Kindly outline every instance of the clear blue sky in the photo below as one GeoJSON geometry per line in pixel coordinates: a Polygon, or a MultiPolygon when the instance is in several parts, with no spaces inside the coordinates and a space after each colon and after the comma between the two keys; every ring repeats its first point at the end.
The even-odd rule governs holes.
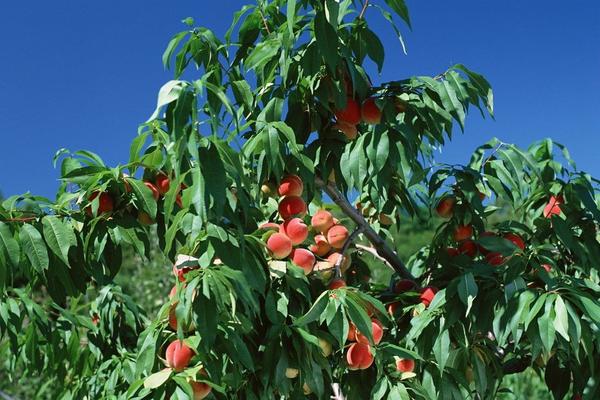
{"type": "MultiPolygon", "coordinates": [[[[52,197],[58,185],[58,173],[51,165],[52,156],[61,146],[72,150],[87,149],[97,152],[110,164],[124,163],[128,156],[128,147],[139,123],[145,121],[154,109],[158,88],[172,76],[162,68],[161,55],[170,37],[185,28],[180,21],[188,15],[222,35],[233,12],[249,0],[195,1],[190,0],[62,1],[6,1],[0,13],[0,42],[2,50],[0,71],[0,189],[5,196],[28,191],[52,197]]],[[[409,55],[404,57],[391,29],[385,27],[380,18],[374,18],[375,30],[385,35],[386,63],[382,76],[371,76],[375,82],[423,74],[436,74],[452,64],[460,62],[485,75],[495,89],[496,121],[482,120],[474,109],[467,123],[466,131],[445,148],[440,160],[465,163],[473,148],[494,136],[524,146],[542,137],[550,137],[567,145],[580,168],[600,177],[598,155],[600,144],[600,2],[594,0],[567,2],[554,0],[460,1],[408,0],[414,31],[404,30],[409,55]]],[[[370,10],[368,16],[378,14],[370,10]]]]}

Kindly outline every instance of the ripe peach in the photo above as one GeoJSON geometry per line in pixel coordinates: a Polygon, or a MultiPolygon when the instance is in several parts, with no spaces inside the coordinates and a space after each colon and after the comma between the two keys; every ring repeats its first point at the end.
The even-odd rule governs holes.
{"type": "Polygon", "coordinates": [[[473,229],[471,225],[460,225],[456,227],[456,228],[453,235],[455,241],[459,242],[468,239],[472,237],[473,233],[473,229]]]}
{"type": "Polygon", "coordinates": [[[154,224],[155,222],[150,216],[150,215],[143,211],[139,211],[138,214],[137,219],[140,224],[145,226],[154,224]]]}
{"type": "Polygon", "coordinates": [[[339,130],[340,131],[345,135],[347,139],[351,140],[355,139],[358,135],[358,130],[356,125],[345,122],[340,120],[333,125],[334,128],[339,130]]]}
{"type": "Polygon", "coordinates": [[[289,220],[288,220],[281,225],[281,228],[285,234],[289,237],[293,245],[298,245],[305,241],[308,235],[308,228],[302,219],[298,218],[294,218],[289,220]]]}
{"type": "Polygon", "coordinates": [[[541,264],[541,266],[548,274],[552,270],[552,266],[549,264],[541,264]]]}
{"type": "MultiPolygon", "coordinates": [[[[109,193],[96,191],[91,194],[88,199],[90,203],[99,196],[98,203],[97,215],[113,211],[114,207],[113,200],[109,193]]],[[[92,216],[92,208],[91,204],[85,208],[85,210],[88,216],[92,216]]]]}
{"type": "Polygon", "coordinates": [[[183,254],[177,255],[172,271],[174,275],[175,275],[181,283],[186,281],[185,275],[189,272],[200,267],[198,263],[198,258],[191,256],[183,254]]]}
{"type": "Polygon", "coordinates": [[[415,367],[415,361],[412,359],[397,358],[396,361],[396,367],[397,371],[402,372],[413,372],[415,367]]]}
{"type": "Polygon", "coordinates": [[[430,305],[438,290],[437,288],[432,286],[428,286],[421,289],[420,293],[420,297],[421,303],[422,303],[427,307],[430,305]]]}
{"type": "Polygon", "coordinates": [[[311,246],[311,251],[320,257],[324,257],[326,255],[331,251],[331,247],[327,240],[325,236],[321,235],[316,235],[314,238],[315,243],[316,244],[311,246]]]}
{"type": "Polygon", "coordinates": [[[286,196],[280,201],[279,205],[278,210],[282,218],[286,220],[296,217],[303,217],[305,214],[306,216],[307,208],[306,204],[302,198],[298,196],[286,196]]]}
{"type": "Polygon", "coordinates": [[[177,285],[173,286],[169,293],[169,298],[173,298],[177,293],[177,286],[175,286],[177,285]]]}
{"type": "Polygon", "coordinates": [[[303,191],[303,182],[299,176],[295,175],[288,175],[282,179],[280,183],[278,188],[278,192],[280,196],[301,196],[303,191]]]}
{"type": "Polygon", "coordinates": [[[451,196],[447,196],[440,200],[436,208],[436,211],[439,216],[443,218],[452,218],[454,208],[456,201],[455,197],[451,196]]]}
{"type": "Polygon", "coordinates": [[[504,239],[511,241],[514,245],[523,250],[525,249],[525,243],[523,239],[518,235],[513,233],[507,233],[504,235],[504,239]]]}
{"type": "Polygon", "coordinates": [[[177,303],[175,303],[170,306],[169,310],[168,319],[169,326],[175,331],[177,331],[177,327],[178,325],[176,315],[176,311],[177,303]]]}
{"type": "Polygon", "coordinates": [[[371,353],[369,344],[358,343],[354,343],[347,349],[346,360],[350,370],[365,369],[369,368],[373,364],[374,358],[371,353]]]}
{"type": "Polygon", "coordinates": [[[336,279],[330,283],[328,287],[331,290],[342,288],[347,286],[345,280],[341,279],[336,279]]]}
{"type": "Polygon", "coordinates": [[[278,259],[282,259],[288,257],[292,251],[292,243],[290,239],[286,235],[282,233],[273,233],[267,240],[267,247],[271,254],[273,258],[278,259]]]}
{"type": "Polygon", "coordinates": [[[158,200],[160,195],[159,191],[155,185],[150,182],[144,182],[144,185],[150,189],[152,193],[153,198],[156,200],[158,200]]]}
{"type": "Polygon", "coordinates": [[[161,195],[163,195],[167,193],[170,187],[170,181],[169,177],[165,174],[164,173],[160,173],[156,176],[155,181],[155,185],[158,191],[161,195]]]}
{"type": "Polygon", "coordinates": [[[505,258],[501,253],[497,252],[491,252],[487,254],[486,254],[485,258],[488,263],[493,266],[497,266],[501,265],[505,262],[505,258]]]}
{"type": "Polygon", "coordinates": [[[393,317],[398,309],[401,307],[401,303],[399,302],[393,302],[389,304],[388,303],[387,309],[388,313],[393,317]]]}
{"type": "Polygon", "coordinates": [[[362,119],[365,123],[370,124],[380,124],[382,114],[376,103],[374,98],[368,98],[363,102],[361,110],[362,119]]]}
{"type": "Polygon", "coordinates": [[[543,215],[546,218],[551,218],[553,214],[554,215],[558,215],[562,212],[561,211],[560,205],[564,202],[564,200],[563,196],[560,195],[556,196],[551,196],[549,201],[545,207],[544,206],[543,215]]]}
{"type": "Polygon", "coordinates": [[[449,247],[445,249],[447,250],[446,251],[447,255],[451,258],[459,255],[460,253],[458,249],[453,247],[449,247]]]}
{"type": "MultiPolygon", "coordinates": [[[[375,345],[379,344],[383,336],[383,328],[381,322],[376,319],[371,320],[372,329],[372,333],[373,341],[375,345]]],[[[357,331],[356,334],[356,341],[365,344],[369,344],[369,340],[368,340],[367,336],[363,335],[361,332],[357,331]]]]}
{"type": "MultiPolygon", "coordinates": [[[[338,252],[334,252],[327,257],[327,261],[333,266],[338,262],[339,258],[342,254],[338,252]]],[[[350,266],[351,260],[350,256],[345,256],[340,266],[341,273],[345,273],[346,271],[350,266]]]]}
{"type": "MultiPolygon", "coordinates": [[[[205,398],[211,392],[212,388],[211,386],[204,382],[191,381],[190,384],[192,387],[193,393],[194,395],[193,400],[201,400],[205,398]]],[[[200,375],[206,376],[207,374],[205,370],[201,369],[199,372],[200,375]]]]}
{"type": "Polygon", "coordinates": [[[477,246],[475,242],[473,240],[467,239],[460,243],[459,248],[458,246],[458,251],[460,254],[464,254],[470,257],[474,257],[477,253],[477,246]]]}
{"type": "Polygon", "coordinates": [[[403,279],[398,281],[397,281],[394,286],[394,292],[397,293],[401,293],[413,290],[416,288],[416,284],[414,281],[407,279],[403,279]]]}
{"type": "Polygon", "coordinates": [[[314,214],[311,219],[311,227],[316,231],[322,233],[326,233],[334,224],[333,219],[333,215],[329,211],[321,209],[314,214]]]}
{"type": "Polygon", "coordinates": [[[271,222],[266,222],[268,223],[264,223],[259,226],[259,229],[268,230],[272,230],[279,231],[282,233],[286,233],[280,231],[282,230],[281,225],[271,222]]]}
{"type": "Polygon", "coordinates": [[[350,320],[349,324],[349,328],[347,337],[347,341],[356,341],[356,335],[357,331],[355,326],[350,320]]]}
{"type": "Polygon", "coordinates": [[[186,368],[189,364],[194,354],[193,350],[186,345],[183,341],[179,340],[175,340],[169,344],[166,350],[166,357],[167,366],[177,371],[180,371],[186,368]]]}
{"type": "Polygon", "coordinates": [[[342,225],[333,225],[327,232],[327,240],[331,246],[335,249],[341,249],[349,236],[349,233],[346,227],[342,225]]]}
{"type": "Polygon", "coordinates": [[[355,125],[359,123],[361,119],[361,112],[359,104],[352,98],[348,96],[345,108],[340,110],[335,110],[335,115],[338,121],[343,121],[349,124],[355,125]]]}
{"type": "Polygon", "coordinates": [[[306,249],[300,248],[296,248],[291,253],[291,258],[293,263],[303,269],[306,276],[312,272],[316,260],[313,253],[306,249]]]}

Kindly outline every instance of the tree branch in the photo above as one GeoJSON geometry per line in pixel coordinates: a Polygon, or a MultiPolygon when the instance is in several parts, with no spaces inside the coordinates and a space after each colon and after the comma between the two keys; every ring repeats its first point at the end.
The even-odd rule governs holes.
{"type": "Polygon", "coordinates": [[[392,268],[401,276],[406,279],[415,280],[415,278],[406,267],[396,254],[383,239],[377,233],[364,218],[349,202],[333,182],[329,182],[325,183],[318,175],[315,179],[315,184],[321,189],[341,208],[343,212],[355,222],[357,226],[362,228],[363,233],[376,249],[378,255],[387,261],[392,268]]]}
{"type": "Polygon", "coordinates": [[[336,261],[334,265],[335,269],[335,279],[342,279],[341,267],[346,257],[346,253],[350,245],[355,239],[363,230],[363,227],[357,225],[357,228],[352,232],[346,240],[340,252],[340,255],[336,261]]]}
{"type": "Polygon", "coordinates": [[[362,9],[358,17],[358,19],[362,19],[363,18],[367,8],[370,0],[365,0],[364,4],[363,5],[362,9]]]}

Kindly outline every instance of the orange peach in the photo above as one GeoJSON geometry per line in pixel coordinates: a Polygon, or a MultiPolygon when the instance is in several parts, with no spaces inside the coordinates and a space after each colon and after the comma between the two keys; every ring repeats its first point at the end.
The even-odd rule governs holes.
{"type": "Polygon", "coordinates": [[[314,214],[311,219],[311,227],[316,231],[322,233],[326,233],[334,224],[333,219],[333,215],[329,211],[321,209],[314,214]]]}
{"type": "Polygon", "coordinates": [[[358,130],[356,125],[352,124],[342,121],[337,121],[332,127],[342,132],[347,139],[351,140],[355,139],[358,135],[358,130]]]}
{"type": "MultiPolygon", "coordinates": [[[[376,345],[379,344],[383,336],[383,327],[380,321],[376,319],[371,319],[373,343],[376,345]]],[[[357,331],[356,334],[356,341],[360,343],[369,344],[369,340],[368,340],[367,336],[363,335],[361,332],[357,331]]]]}
{"type": "MultiPolygon", "coordinates": [[[[342,254],[338,252],[334,252],[327,257],[327,261],[333,266],[337,263],[341,255],[342,254]]],[[[349,256],[345,256],[340,266],[341,273],[345,273],[348,268],[350,267],[351,259],[349,256]]]]}
{"type": "Polygon", "coordinates": [[[561,211],[560,205],[564,202],[564,200],[563,196],[560,195],[556,196],[551,196],[549,201],[545,207],[544,206],[543,215],[546,218],[551,218],[553,214],[554,215],[558,215],[562,212],[561,211]]]}
{"type": "Polygon", "coordinates": [[[295,175],[288,175],[282,179],[280,183],[278,188],[278,192],[280,196],[301,196],[303,191],[303,182],[299,176],[295,175]]]}
{"type": "Polygon", "coordinates": [[[286,235],[282,233],[273,233],[267,240],[267,247],[271,254],[273,258],[278,259],[283,259],[289,256],[292,251],[292,243],[290,239],[286,235]]]}
{"type": "Polygon", "coordinates": [[[455,228],[455,230],[453,236],[454,240],[458,242],[471,238],[473,234],[473,229],[471,225],[460,225],[455,228]]]}
{"type": "Polygon", "coordinates": [[[201,400],[208,396],[210,393],[212,389],[212,387],[206,383],[193,381],[194,382],[189,382],[192,387],[193,393],[194,395],[193,400],[201,400]]]}
{"type": "Polygon", "coordinates": [[[293,245],[298,245],[305,241],[308,235],[308,228],[302,219],[298,218],[294,218],[289,220],[288,220],[281,225],[281,228],[285,234],[289,237],[293,245]]]}
{"type": "Polygon", "coordinates": [[[377,105],[374,98],[368,98],[363,102],[361,110],[362,118],[364,123],[376,125],[380,123],[382,114],[381,111],[377,105]]]}
{"type": "Polygon", "coordinates": [[[286,196],[280,201],[278,209],[279,213],[284,220],[287,220],[296,217],[303,217],[305,214],[306,216],[307,208],[306,204],[302,198],[298,196],[286,196]]]}
{"type": "Polygon", "coordinates": [[[349,236],[348,230],[345,226],[341,225],[333,225],[327,232],[327,240],[331,246],[335,249],[341,249],[349,236]]]}
{"type": "Polygon", "coordinates": [[[439,216],[443,218],[451,218],[453,214],[454,207],[457,200],[452,196],[448,196],[440,200],[436,208],[436,211],[439,216]]]}
{"type": "Polygon", "coordinates": [[[324,235],[316,235],[314,238],[315,244],[310,246],[311,251],[316,255],[320,257],[324,257],[326,255],[331,251],[331,247],[326,238],[324,235]]]}
{"type": "Polygon", "coordinates": [[[346,359],[348,366],[350,370],[365,369],[369,368],[373,364],[374,358],[370,351],[370,347],[368,344],[358,343],[354,343],[347,349],[346,359]]]}
{"type": "Polygon", "coordinates": [[[193,350],[189,347],[181,340],[175,340],[169,344],[166,350],[166,362],[168,367],[173,369],[177,371],[181,371],[186,368],[189,364],[194,354],[193,350]]]}
{"type": "Polygon", "coordinates": [[[402,372],[413,372],[415,367],[415,361],[412,359],[397,358],[396,361],[396,367],[397,371],[402,372]]]}
{"type": "Polygon", "coordinates": [[[296,265],[303,269],[306,276],[312,272],[316,260],[314,254],[310,251],[306,249],[301,248],[297,248],[292,251],[291,256],[292,262],[296,265]]]}

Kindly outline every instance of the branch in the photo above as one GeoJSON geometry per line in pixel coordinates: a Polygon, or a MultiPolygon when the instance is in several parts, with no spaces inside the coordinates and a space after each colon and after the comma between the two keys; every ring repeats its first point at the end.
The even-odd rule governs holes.
{"type": "Polygon", "coordinates": [[[267,21],[262,11],[263,10],[260,10],[260,14],[262,19],[263,24],[268,34],[270,34],[271,33],[267,23],[267,21]]]}
{"type": "Polygon", "coordinates": [[[345,255],[350,245],[359,234],[363,232],[363,227],[358,226],[346,240],[341,250],[340,251],[340,255],[336,261],[334,265],[335,269],[335,279],[342,279],[341,267],[346,257],[345,255]]]}
{"type": "Polygon", "coordinates": [[[378,255],[387,261],[392,268],[401,276],[406,279],[415,280],[413,276],[396,254],[383,239],[377,233],[369,224],[365,219],[349,202],[333,182],[329,182],[325,183],[318,175],[315,179],[315,184],[327,194],[342,210],[350,218],[361,228],[364,234],[376,249],[378,255]]]}
{"type": "Polygon", "coordinates": [[[369,1],[371,0],[365,0],[364,4],[363,5],[362,9],[358,17],[358,19],[363,19],[363,17],[369,4],[369,1]]]}

